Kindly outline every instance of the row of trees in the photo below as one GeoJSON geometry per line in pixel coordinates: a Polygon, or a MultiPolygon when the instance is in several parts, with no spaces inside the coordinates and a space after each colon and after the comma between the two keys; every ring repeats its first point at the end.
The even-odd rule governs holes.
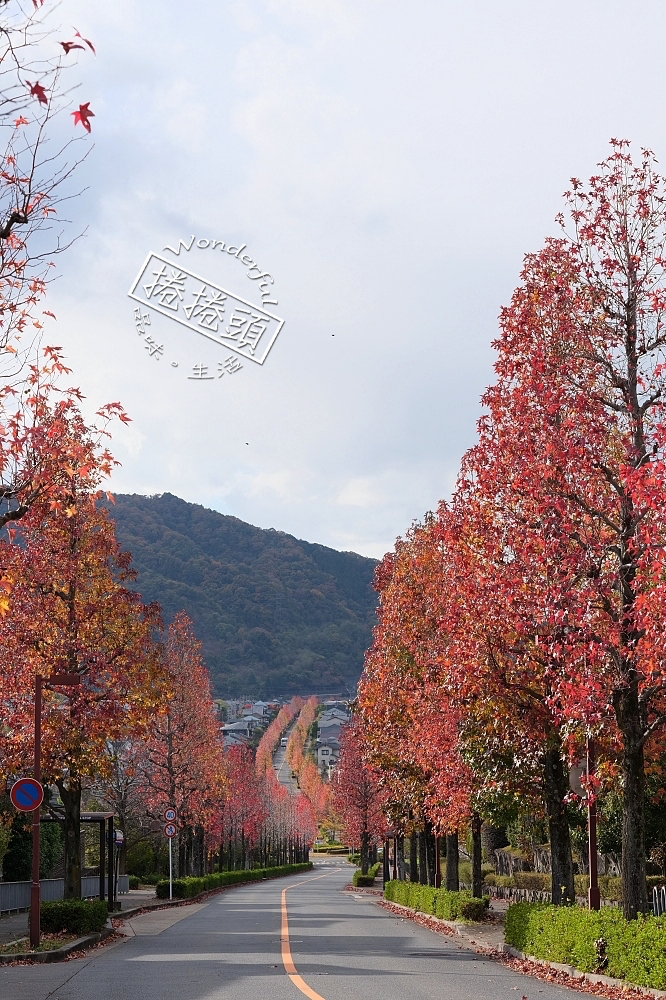
{"type": "Polygon", "coordinates": [[[645,834],[646,768],[661,769],[658,741],[666,719],[666,586],[665,347],[666,185],[647,150],[635,162],[625,141],[612,141],[612,151],[587,186],[573,179],[559,221],[563,233],[526,258],[520,284],[500,318],[496,383],[485,394],[477,444],[466,454],[452,499],[411,529],[378,567],[379,621],[360,685],[358,708],[365,759],[379,776],[387,815],[398,830],[432,827],[443,835],[471,825],[480,869],[480,823],[512,810],[540,812],[547,818],[552,864],[553,902],[574,899],[569,766],[582,758],[587,740],[593,738],[601,761],[598,776],[588,782],[587,795],[596,797],[613,787],[622,796],[622,878],[625,915],[630,918],[647,911],[645,834]]]}
{"type": "Polygon", "coordinates": [[[290,734],[286,751],[286,759],[297,778],[299,787],[311,803],[318,821],[322,820],[326,816],[328,805],[328,786],[323,782],[314,757],[313,747],[315,739],[318,698],[312,695],[301,709],[297,722],[290,734]]]}

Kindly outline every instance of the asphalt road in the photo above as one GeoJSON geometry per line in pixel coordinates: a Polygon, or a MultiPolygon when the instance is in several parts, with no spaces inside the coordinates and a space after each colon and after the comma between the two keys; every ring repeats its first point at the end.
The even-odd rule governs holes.
{"type": "Polygon", "coordinates": [[[229,890],[202,904],[157,911],[132,919],[128,929],[134,936],[80,959],[57,965],[0,967],[0,997],[4,1000],[298,1000],[304,995],[313,1000],[518,1000],[572,1000],[572,992],[519,974],[460,947],[453,940],[396,917],[376,904],[373,897],[344,892],[352,869],[321,863],[310,873],[229,890]],[[285,935],[283,895],[286,899],[288,927],[285,935]]]}
{"type": "MultiPolygon", "coordinates": [[[[298,785],[296,780],[292,776],[291,766],[286,762],[286,748],[279,745],[276,750],[273,756],[273,766],[276,771],[278,781],[292,794],[298,793],[298,785]]],[[[288,737],[294,727],[295,723],[293,723],[282,735],[282,737],[288,737]]]]}

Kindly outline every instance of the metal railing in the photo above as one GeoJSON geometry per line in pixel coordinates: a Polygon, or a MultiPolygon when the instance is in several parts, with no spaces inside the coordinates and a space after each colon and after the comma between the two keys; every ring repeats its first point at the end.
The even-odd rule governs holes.
{"type": "MultiPolygon", "coordinates": [[[[0,882],[0,914],[29,909],[30,899],[31,881],[23,882],[0,882]]],[[[40,881],[42,902],[57,901],[64,898],[64,879],[46,879],[40,881]]],[[[86,876],[81,878],[81,894],[83,898],[99,898],[99,876],[86,876]]],[[[120,874],[117,878],[117,894],[125,894],[129,892],[129,876],[120,874]]]]}
{"type": "Polygon", "coordinates": [[[660,916],[666,912],[666,886],[659,886],[661,887],[653,886],[653,912],[655,916],[660,916]]]}

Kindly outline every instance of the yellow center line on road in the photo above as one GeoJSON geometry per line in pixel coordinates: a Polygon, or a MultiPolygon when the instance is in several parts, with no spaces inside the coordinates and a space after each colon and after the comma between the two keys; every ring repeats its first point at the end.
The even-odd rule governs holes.
{"type": "Polygon", "coordinates": [[[283,964],[286,972],[294,985],[310,1000],[326,1000],[322,996],[308,986],[298,973],[292,959],[289,940],[288,913],[287,909],[286,894],[288,890],[308,882],[320,879],[337,872],[342,869],[335,869],[332,871],[288,886],[282,891],[281,900],[281,952],[283,964]]]}

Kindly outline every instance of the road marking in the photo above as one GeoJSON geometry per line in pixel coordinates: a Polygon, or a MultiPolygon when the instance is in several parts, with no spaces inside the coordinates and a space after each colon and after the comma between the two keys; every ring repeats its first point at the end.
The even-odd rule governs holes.
{"type": "MultiPolygon", "coordinates": [[[[335,872],[328,872],[323,875],[310,878],[286,887],[282,892],[281,899],[281,952],[283,964],[290,979],[297,989],[311,1000],[326,1000],[322,996],[310,988],[298,973],[292,959],[289,940],[288,914],[287,909],[286,894],[289,889],[299,886],[305,883],[326,877],[335,872]]],[[[339,872],[342,869],[334,869],[339,872]]]]}

